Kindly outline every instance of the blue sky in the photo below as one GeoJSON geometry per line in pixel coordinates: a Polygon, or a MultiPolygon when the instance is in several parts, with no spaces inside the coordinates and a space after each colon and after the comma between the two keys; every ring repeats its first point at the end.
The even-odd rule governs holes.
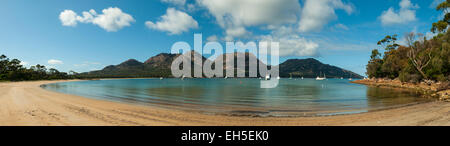
{"type": "Polygon", "coordinates": [[[173,43],[179,41],[193,42],[194,33],[202,33],[204,41],[215,40],[223,43],[227,41],[259,41],[268,40],[279,41],[282,56],[281,61],[292,58],[306,58],[313,57],[325,63],[334,65],[363,74],[372,49],[377,47],[375,43],[386,35],[397,34],[401,35],[407,32],[415,32],[430,35],[429,31],[433,22],[437,21],[443,14],[434,9],[435,4],[444,0],[381,0],[377,1],[361,0],[261,0],[257,1],[253,0],[153,0],[149,1],[133,0],[46,0],[39,1],[21,0],[1,0],[0,5],[0,53],[24,61],[26,66],[41,64],[64,71],[74,70],[78,72],[82,72],[100,69],[108,65],[120,63],[131,58],[144,61],[150,57],[163,52],[168,53],[173,43]]]}

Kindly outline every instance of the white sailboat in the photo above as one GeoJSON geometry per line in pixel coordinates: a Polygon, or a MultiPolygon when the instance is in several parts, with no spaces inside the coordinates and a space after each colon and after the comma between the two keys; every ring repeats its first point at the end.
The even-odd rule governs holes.
{"type": "Polygon", "coordinates": [[[227,79],[229,77],[225,76],[224,79],[227,79]]]}
{"type": "Polygon", "coordinates": [[[320,75],[315,79],[317,80],[325,80],[326,79],[326,75],[324,73],[324,77],[320,77],[320,75]]]}
{"type": "Polygon", "coordinates": [[[163,77],[160,77],[160,80],[163,80],[163,77]]]}
{"type": "Polygon", "coordinates": [[[266,75],[265,80],[270,80],[270,76],[268,75],[266,75]]]}
{"type": "Polygon", "coordinates": [[[181,79],[182,80],[184,80],[185,76],[183,75],[181,79]]]}
{"type": "Polygon", "coordinates": [[[277,79],[280,80],[281,79],[278,75],[277,79]]]}

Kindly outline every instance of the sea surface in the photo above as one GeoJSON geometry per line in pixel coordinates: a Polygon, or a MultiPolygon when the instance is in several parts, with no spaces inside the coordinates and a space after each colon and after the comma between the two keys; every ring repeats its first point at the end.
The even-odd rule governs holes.
{"type": "Polygon", "coordinates": [[[172,109],[183,110],[208,114],[217,114],[241,116],[316,116],[359,113],[382,109],[414,104],[427,101],[422,98],[415,92],[408,90],[385,88],[370,87],[363,85],[349,83],[348,79],[329,79],[322,81],[317,81],[314,79],[280,79],[277,88],[267,89],[260,88],[260,79],[246,79],[230,78],[228,79],[136,79],[102,80],[83,81],[56,83],[44,85],[43,88],[54,91],[69,94],[77,95],[96,99],[159,107],[172,109]]]}

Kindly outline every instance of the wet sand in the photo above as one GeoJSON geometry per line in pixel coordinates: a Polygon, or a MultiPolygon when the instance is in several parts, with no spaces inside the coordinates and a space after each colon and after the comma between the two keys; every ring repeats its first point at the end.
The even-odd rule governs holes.
{"type": "Polygon", "coordinates": [[[157,107],[143,106],[99,100],[92,99],[73,95],[69,95],[45,90],[38,86],[45,84],[66,81],[34,81],[32,82],[4,82],[0,83],[0,125],[31,126],[62,125],[73,126],[88,125],[92,126],[99,125],[128,125],[132,126],[137,125],[160,126],[172,125],[175,126],[216,126],[234,125],[251,126],[300,126],[353,125],[357,126],[362,125],[387,125],[391,126],[400,125],[412,126],[419,125],[437,125],[450,126],[450,102],[432,102],[391,109],[382,110],[365,113],[346,115],[315,117],[297,117],[293,118],[285,117],[254,117],[211,115],[159,108],[157,107]]]}

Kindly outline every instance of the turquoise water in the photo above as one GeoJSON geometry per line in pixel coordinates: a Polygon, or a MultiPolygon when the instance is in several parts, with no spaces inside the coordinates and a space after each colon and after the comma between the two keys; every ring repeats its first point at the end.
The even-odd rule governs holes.
{"type": "Polygon", "coordinates": [[[304,116],[327,115],[357,113],[403,105],[416,103],[426,101],[414,92],[404,90],[369,87],[362,85],[350,83],[348,80],[334,79],[330,79],[323,81],[317,81],[313,79],[280,79],[278,87],[270,89],[264,89],[260,88],[260,79],[187,79],[183,80],[177,79],[123,79],[119,80],[109,80],[87,81],[56,83],[43,86],[43,88],[54,91],[97,99],[168,108],[213,114],[273,116],[304,116]]]}

